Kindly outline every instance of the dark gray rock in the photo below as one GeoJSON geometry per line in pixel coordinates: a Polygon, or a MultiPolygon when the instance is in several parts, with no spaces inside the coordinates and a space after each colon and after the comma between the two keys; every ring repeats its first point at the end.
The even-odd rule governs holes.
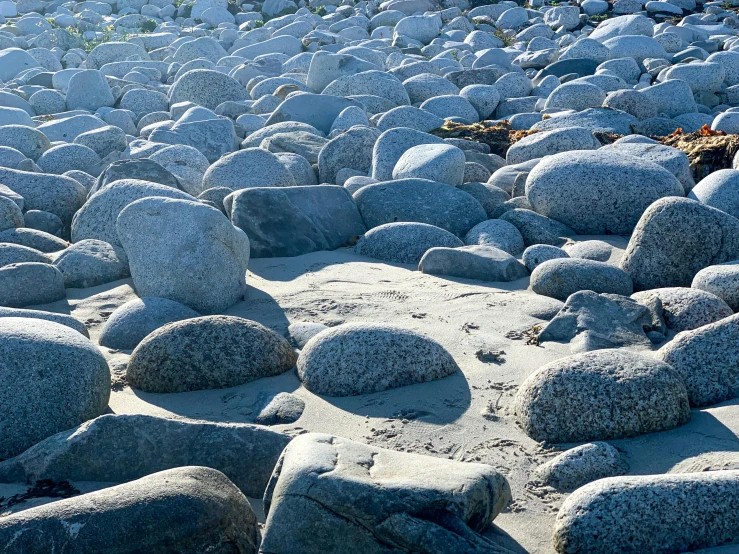
{"type": "Polygon", "coordinates": [[[519,387],[515,400],[515,413],[525,432],[535,440],[555,443],[613,439],[634,436],[673,428],[690,421],[690,409],[685,385],[679,374],[666,363],[626,351],[614,350],[600,350],[567,357],[541,367],[519,387]]]}
{"type": "Polygon", "coordinates": [[[72,316],[37,310],[0,307],[0,318],[6,317],[39,319],[54,322],[71,328],[78,332],[84,336],[89,338],[89,334],[85,324],[72,316]]]}
{"type": "Polygon", "coordinates": [[[588,240],[565,245],[564,249],[571,258],[587,259],[595,261],[607,262],[612,255],[613,247],[604,241],[598,240],[588,240]]]}
{"type": "Polygon", "coordinates": [[[149,392],[167,393],[230,387],[246,383],[264,377],[278,375],[295,366],[296,356],[286,340],[269,329],[253,321],[231,316],[207,316],[167,324],[147,336],[136,348],[129,359],[126,374],[130,386],[149,392]]]}
{"type": "Polygon", "coordinates": [[[599,479],[622,475],[628,472],[629,466],[619,451],[608,443],[602,442],[589,443],[567,450],[539,467],[535,471],[535,475],[539,483],[551,487],[560,492],[571,492],[586,484],[599,479]]]}
{"type": "Polygon", "coordinates": [[[250,239],[252,255],[257,258],[265,257],[296,256],[319,250],[332,250],[348,244],[357,237],[363,235],[366,229],[356,206],[347,190],[342,187],[326,185],[303,187],[256,188],[237,191],[232,197],[233,203],[231,218],[234,225],[245,232],[250,239]]]}
{"type": "Polygon", "coordinates": [[[411,222],[426,223],[447,230],[458,236],[463,236],[478,223],[487,219],[487,215],[480,203],[468,194],[447,184],[421,179],[404,179],[371,184],[361,188],[354,195],[354,199],[365,223],[369,229],[386,223],[399,222],[411,222]]]}
{"type": "Polygon", "coordinates": [[[149,159],[132,159],[128,160],[122,160],[111,163],[99,176],[94,185],[90,190],[88,197],[96,193],[115,181],[122,180],[136,180],[159,184],[176,189],[180,188],[176,177],[169,171],[160,164],[149,159]]]}
{"type": "Polygon", "coordinates": [[[258,538],[257,520],[247,498],[220,472],[209,468],[190,466],[156,473],[131,482],[75,497],[64,499],[8,516],[0,522],[0,543],[13,545],[20,552],[58,552],[62,554],[111,554],[125,545],[127,549],[154,554],[186,554],[194,552],[207,552],[215,554],[256,554],[258,538]]]}
{"type": "Polygon", "coordinates": [[[518,229],[522,236],[526,246],[530,246],[540,244],[559,246],[565,243],[569,237],[574,236],[575,232],[564,224],[537,213],[528,209],[523,209],[516,207],[497,216],[502,220],[512,224],[518,229]]]}
{"type": "Polygon", "coordinates": [[[628,296],[633,293],[633,284],[630,276],[623,271],[605,263],[582,259],[562,258],[547,261],[539,265],[531,274],[531,289],[538,294],[552,297],[564,301],[572,294],[582,290],[589,290],[599,293],[607,293],[628,296]]]}
{"type": "Polygon", "coordinates": [[[371,229],[360,239],[355,248],[358,254],[385,261],[412,264],[417,264],[429,249],[435,247],[459,247],[465,245],[458,237],[448,231],[435,226],[422,223],[414,223],[401,222],[397,223],[388,223],[371,229]]]}
{"type": "Polygon", "coordinates": [[[657,301],[654,311],[630,298],[613,294],[598,294],[589,290],[573,293],[559,312],[542,330],[538,337],[540,342],[552,341],[569,342],[573,353],[609,348],[632,347],[651,348],[651,342],[646,333],[654,331],[664,336],[666,328],[661,318],[661,304],[657,301]]]}
{"type": "Polygon", "coordinates": [[[302,122],[311,125],[325,134],[329,133],[332,125],[337,116],[346,108],[351,106],[364,107],[359,101],[337,96],[307,93],[302,93],[287,98],[272,112],[265,125],[267,126],[288,121],[302,122]]]}
{"type": "Polygon", "coordinates": [[[641,303],[646,303],[654,298],[658,298],[662,305],[662,315],[665,321],[667,328],[678,332],[695,329],[718,321],[733,315],[732,309],[724,300],[709,292],[693,288],[681,287],[668,287],[639,292],[632,295],[633,299],[641,303]]]}
{"type": "Polygon", "coordinates": [[[0,306],[16,308],[49,303],[65,298],[64,281],[63,276],[55,266],[45,263],[28,262],[8,265],[0,269],[0,306]]]}
{"type": "Polygon", "coordinates": [[[75,243],[64,251],[55,259],[54,264],[61,272],[64,277],[65,288],[83,288],[92,287],[129,277],[130,273],[126,253],[121,247],[93,239],[88,239],[75,243]]]}
{"type": "Polygon", "coordinates": [[[0,232],[0,243],[8,243],[22,245],[46,253],[56,252],[64,249],[69,245],[66,241],[60,238],[38,230],[25,228],[19,228],[15,229],[10,229],[0,232]]]}
{"type": "Polygon", "coordinates": [[[140,297],[151,296],[171,299],[190,307],[201,313],[215,313],[223,311],[241,299],[246,289],[245,279],[249,258],[249,240],[241,230],[233,226],[220,211],[195,201],[155,197],[141,199],[130,204],[121,211],[116,224],[119,239],[129,259],[129,266],[135,289],[140,297]]]}
{"type": "Polygon", "coordinates": [[[37,442],[63,430],[68,429],[101,414],[107,407],[110,391],[110,374],[106,361],[96,347],[80,333],[64,325],[35,318],[0,317],[0,398],[3,408],[0,418],[0,427],[3,431],[0,441],[0,458],[8,458],[19,454],[37,442]]]}
{"type": "Polygon", "coordinates": [[[497,516],[510,499],[510,489],[506,479],[491,466],[386,450],[328,435],[311,433],[295,438],[284,452],[265,495],[266,526],[261,547],[263,553],[298,552],[305,554],[324,554],[330,552],[361,552],[367,554],[418,552],[502,553],[508,551],[478,534],[497,516]]]}
{"type": "Polygon", "coordinates": [[[657,201],[646,210],[636,227],[621,261],[621,268],[631,276],[636,290],[690,285],[695,275],[703,268],[730,260],[739,259],[739,220],[719,210],[686,198],[665,198],[657,201]]]}
{"type": "Polygon", "coordinates": [[[502,282],[512,281],[529,276],[526,267],[504,250],[490,246],[482,245],[474,245],[456,248],[438,247],[432,248],[425,253],[419,264],[419,269],[422,273],[485,281],[502,282]]]}
{"type": "Polygon", "coordinates": [[[195,318],[201,316],[197,312],[182,304],[165,298],[149,297],[145,297],[138,299],[132,300],[118,307],[110,316],[100,331],[99,344],[109,348],[123,350],[132,350],[148,335],[166,324],[187,319],[195,318]]]}
{"type": "Polygon", "coordinates": [[[49,212],[37,210],[30,210],[23,214],[24,227],[45,232],[58,237],[62,234],[64,225],[59,217],[49,212]]]}
{"type": "Polygon", "coordinates": [[[305,387],[314,393],[329,396],[350,396],[370,393],[446,377],[457,371],[458,367],[450,354],[435,341],[415,331],[389,325],[369,323],[350,323],[327,329],[313,337],[305,346],[299,356],[297,364],[298,374],[305,387]]]}
{"type": "Polygon", "coordinates": [[[554,545],[558,552],[596,552],[606,554],[619,554],[626,551],[657,552],[683,552],[735,542],[739,532],[739,525],[733,507],[739,498],[739,471],[710,471],[702,473],[614,477],[596,481],[578,490],[566,499],[558,514],[554,530],[554,545]]]}
{"type": "Polygon", "coordinates": [[[492,184],[475,182],[469,182],[456,186],[461,190],[471,195],[482,205],[486,212],[487,216],[491,219],[495,217],[495,210],[505,202],[510,200],[510,195],[504,190],[492,184]]]}
{"type": "Polygon", "coordinates": [[[49,437],[14,458],[0,462],[0,482],[34,482],[39,479],[109,482],[119,483],[131,481],[156,472],[178,467],[197,465],[216,469],[224,473],[246,496],[261,497],[281,452],[291,439],[286,435],[249,424],[205,422],[168,419],[146,415],[108,414],[49,437]]]}
{"type": "Polygon", "coordinates": [[[43,253],[32,248],[10,243],[0,243],[0,268],[13,264],[33,262],[40,263],[50,263],[52,259],[43,253]]]}

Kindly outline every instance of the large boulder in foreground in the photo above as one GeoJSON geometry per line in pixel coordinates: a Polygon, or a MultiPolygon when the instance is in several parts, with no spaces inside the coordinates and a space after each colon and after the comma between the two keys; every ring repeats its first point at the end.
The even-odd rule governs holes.
{"type": "Polygon", "coordinates": [[[156,473],[135,481],[21,511],[3,518],[0,522],[0,544],[12,545],[15,552],[59,552],[81,554],[111,554],[119,552],[145,552],[149,554],[162,554],[206,552],[214,554],[256,554],[258,538],[257,522],[248,500],[221,472],[210,468],[191,466],[156,473]]]}
{"type": "Polygon", "coordinates": [[[148,415],[106,414],[72,429],[63,431],[40,442],[16,457],[0,463],[0,482],[14,483],[23,482],[31,483],[41,479],[122,483],[134,480],[156,472],[178,467],[197,465],[213,468],[223,472],[246,496],[257,497],[262,496],[281,452],[290,440],[289,436],[259,426],[237,423],[222,423],[167,419],[148,415]]]}
{"type": "Polygon", "coordinates": [[[305,387],[315,393],[328,396],[348,396],[366,394],[421,382],[425,382],[448,376],[459,369],[450,354],[435,341],[415,331],[390,325],[367,323],[350,323],[327,329],[310,339],[301,352],[297,362],[298,374],[305,387]]]}
{"type": "Polygon", "coordinates": [[[613,439],[634,436],[673,428],[689,421],[690,411],[687,393],[682,379],[678,373],[666,363],[626,351],[603,350],[570,356],[545,365],[534,373],[520,386],[515,399],[515,413],[525,432],[535,440],[555,443],[613,439]]]}
{"type": "Polygon", "coordinates": [[[655,202],[646,210],[635,228],[621,262],[621,268],[633,278],[635,290],[669,287],[689,287],[696,273],[706,267],[739,258],[739,220],[719,210],[686,198],[664,198],[655,202]]]}
{"type": "Polygon", "coordinates": [[[246,274],[250,251],[249,240],[242,230],[235,228],[220,211],[205,204],[183,200],[153,197],[141,199],[127,206],[118,217],[116,226],[119,240],[129,258],[129,266],[135,289],[140,297],[150,296],[168,298],[184,304],[201,313],[214,313],[223,311],[241,299],[246,289],[246,274]]]}
{"type": "Polygon", "coordinates": [[[107,363],[95,345],[77,331],[58,323],[35,318],[1,317],[0,322],[0,404],[3,408],[0,412],[0,458],[5,459],[17,455],[42,439],[98,416],[107,408],[110,391],[110,374],[107,363]]]}
{"type": "Polygon", "coordinates": [[[346,245],[366,232],[365,226],[349,192],[342,187],[327,185],[292,187],[264,187],[239,190],[232,197],[231,219],[234,225],[245,232],[251,243],[251,254],[255,257],[285,257],[296,256],[320,250],[332,250],[346,245]]]}
{"type": "Polygon", "coordinates": [[[129,359],[126,374],[128,383],[133,387],[149,392],[166,393],[232,387],[258,379],[283,373],[295,366],[296,356],[286,339],[256,322],[238,317],[226,316],[206,316],[172,323],[164,326],[146,337],[136,348],[129,359]]]}
{"type": "Polygon", "coordinates": [[[567,498],[559,511],[554,530],[554,545],[558,553],[605,554],[622,554],[626,552],[644,552],[667,553],[687,552],[736,542],[739,535],[739,520],[735,507],[739,499],[739,470],[679,474],[613,477],[596,481],[579,489],[567,498]]]}
{"type": "Polygon", "coordinates": [[[532,207],[536,212],[566,224],[580,235],[630,234],[644,212],[654,201],[667,196],[684,196],[684,190],[680,182],[671,172],[652,162],[633,156],[602,150],[578,150],[547,156],[532,169],[526,181],[526,195],[532,207]]]}
{"type": "Polygon", "coordinates": [[[501,553],[507,551],[477,533],[486,528],[510,500],[511,494],[507,480],[491,466],[386,450],[328,435],[311,433],[295,438],[282,455],[264,498],[267,520],[261,547],[261,552],[315,554],[355,552],[366,554],[386,554],[391,552],[464,553],[478,552],[501,553]]]}

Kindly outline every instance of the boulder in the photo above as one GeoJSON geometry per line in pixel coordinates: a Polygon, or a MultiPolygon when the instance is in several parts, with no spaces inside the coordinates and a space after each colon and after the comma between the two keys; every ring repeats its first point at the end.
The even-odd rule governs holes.
{"type": "Polygon", "coordinates": [[[0,458],[4,459],[17,455],[41,440],[100,415],[107,407],[110,391],[110,375],[107,363],[96,347],[85,337],[78,332],[61,324],[36,318],[0,317],[0,392],[3,408],[0,418],[0,427],[3,431],[0,441],[0,458]]]}
{"type": "Polygon", "coordinates": [[[734,311],[739,311],[739,263],[735,261],[731,261],[716,265],[712,265],[698,271],[692,281],[691,288],[697,290],[713,294],[722,300],[734,311]]]}
{"type": "Polygon", "coordinates": [[[441,247],[434,247],[427,251],[419,262],[419,269],[422,273],[485,281],[506,282],[529,276],[526,267],[508,253],[495,247],[482,245],[473,245],[455,248],[441,247]]]}
{"type": "Polygon", "coordinates": [[[235,190],[256,187],[287,187],[297,185],[290,172],[275,155],[260,148],[248,148],[224,156],[210,166],[205,173],[203,179],[203,187],[207,189],[215,187],[227,187],[235,190]]]}
{"type": "Polygon", "coordinates": [[[700,181],[690,192],[688,197],[720,210],[736,218],[739,217],[739,171],[734,169],[721,169],[710,174],[700,181]]]}
{"type": "Polygon", "coordinates": [[[516,227],[522,236],[526,246],[543,244],[555,246],[559,246],[565,243],[569,237],[575,235],[574,231],[564,224],[530,210],[530,209],[515,208],[507,211],[498,216],[501,220],[509,223],[516,227]]]}
{"type": "Polygon", "coordinates": [[[665,363],[652,358],[621,350],[602,350],[578,354],[547,364],[528,377],[519,388],[515,400],[515,413],[525,432],[535,440],[555,443],[615,439],[670,429],[690,421],[690,409],[685,385],[678,372],[665,363]]]}
{"type": "Polygon", "coordinates": [[[93,239],[87,239],[74,244],[65,250],[55,259],[54,264],[63,275],[65,288],[88,288],[126,278],[130,276],[127,257],[124,250],[120,247],[93,239]]]}
{"type": "Polygon", "coordinates": [[[68,315],[38,310],[28,309],[22,309],[2,307],[0,310],[0,319],[5,317],[39,319],[49,321],[60,324],[75,330],[84,336],[89,338],[89,334],[86,325],[77,319],[68,315]]]}
{"type": "Polygon", "coordinates": [[[608,443],[602,442],[592,442],[565,451],[549,461],[536,468],[535,473],[537,481],[543,485],[551,487],[560,492],[571,492],[590,482],[604,478],[622,475],[628,472],[629,466],[619,451],[608,443]]]}
{"type": "Polygon", "coordinates": [[[134,350],[128,362],[126,377],[131,386],[147,392],[168,393],[231,387],[253,381],[260,378],[282,374],[293,367],[296,360],[294,352],[286,340],[269,329],[251,320],[229,316],[206,316],[167,324],[147,336],[134,350]]]}
{"type": "Polygon", "coordinates": [[[0,306],[17,308],[54,302],[65,298],[64,279],[60,271],[55,267],[46,263],[32,262],[22,262],[8,265],[0,269],[0,306]]]}
{"type": "Polygon", "coordinates": [[[474,227],[465,235],[464,242],[468,245],[480,245],[494,247],[504,251],[514,256],[521,254],[525,248],[524,240],[521,234],[515,226],[507,221],[499,219],[492,219],[481,222],[474,227]]]}
{"type": "Polygon", "coordinates": [[[175,189],[179,188],[177,178],[169,171],[160,164],[153,160],[149,159],[126,159],[113,162],[106,169],[101,172],[92,188],[90,188],[88,198],[114,182],[121,180],[135,181],[145,181],[151,183],[167,186],[175,189]]]}
{"type": "Polygon", "coordinates": [[[631,277],[626,273],[618,268],[605,263],[590,260],[570,258],[551,259],[538,265],[531,275],[531,288],[535,293],[556,298],[563,301],[567,299],[570,295],[583,290],[589,290],[598,293],[607,293],[628,296],[633,293],[633,285],[631,277]]]}
{"type": "Polygon", "coordinates": [[[632,295],[633,299],[645,305],[654,298],[660,299],[662,307],[662,314],[667,328],[677,332],[695,329],[718,321],[733,315],[733,310],[726,302],[714,294],[696,288],[678,287],[668,287],[639,292],[632,295]]]}
{"type": "Polygon", "coordinates": [[[10,229],[0,232],[0,242],[16,244],[29,247],[42,252],[48,253],[60,251],[67,247],[68,243],[60,238],[38,230],[26,228],[18,228],[14,229],[10,229]]]}
{"type": "Polygon", "coordinates": [[[417,265],[423,256],[432,247],[460,247],[464,244],[458,237],[446,230],[430,225],[422,223],[415,223],[399,222],[383,224],[368,231],[358,242],[355,248],[356,253],[362,255],[388,262],[404,263],[417,265]]]}
{"type": "Polygon", "coordinates": [[[220,471],[204,467],[190,466],[156,473],[131,482],[29,509],[6,517],[0,523],[0,543],[12,545],[20,551],[53,552],[63,543],[66,551],[82,554],[102,554],[119,551],[122,546],[151,554],[169,554],[173,552],[211,552],[215,554],[239,553],[257,554],[258,530],[256,517],[247,499],[220,471]]]}
{"type": "Polygon", "coordinates": [[[265,495],[266,526],[261,547],[263,553],[298,551],[304,554],[319,554],[354,551],[369,554],[389,552],[504,552],[503,548],[478,533],[484,530],[510,500],[510,488],[505,478],[490,466],[387,450],[328,435],[312,433],[295,438],[284,452],[265,495]]]}
{"type": "Polygon", "coordinates": [[[433,144],[445,144],[444,140],[433,135],[413,129],[400,127],[387,130],[382,133],[375,143],[372,156],[371,176],[379,181],[392,180],[392,173],[398,161],[405,152],[415,146],[433,144]]]}
{"type": "Polygon", "coordinates": [[[182,102],[191,102],[214,111],[218,105],[228,101],[241,101],[250,99],[246,89],[238,81],[219,71],[207,69],[193,69],[180,76],[172,86],[169,92],[170,106],[182,102]]]}
{"type": "Polygon", "coordinates": [[[314,393],[329,396],[355,396],[438,379],[455,373],[458,368],[452,356],[437,342],[415,331],[390,325],[369,323],[350,323],[327,329],[310,339],[301,352],[297,363],[298,375],[306,388],[314,393]]]}
{"type": "Polygon", "coordinates": [[[337,183],[337,176],[340,169],[348,168],[366,174],[371,170],[373,147],[380,134],[377,129],[358,126],[338,135],[323,146],[318,157],[319,181],[323,183],[337,183]]]}
{"type": "Polygon", "coordinates": [[[509,148],[506,154],[506,161],[510,164],[517,164],[549,155],[575,150],[596,150],[602,146],[590,130],[579,127],[571,127],[537,133],[527,136],[516,142],[509,148]]]}
{"type": "Polygon", "coordinates": [[[22,227],[24,226],[24,220],[22,211],[15,201],[8,197],[0,195],[0,231],[22,227]]]}
{"type": "Polygon", "coordinates": [[[50,263],[50,258],[43,253],[32,248],[20,245],[9,243],[0,243],[0,268],[13,264],[33,262],[40,263],[50,263]]]}
{"type": "Polygon", "coordinates": [[[415,146],[404,152],[394,167],[392,174],[393,179],[408,179],[412,178],[432,180],[457,186],[462,185],[464,176],[466,159],[462,150],[454,146],[446,144],[430,144],[415,146]]]}
{"type": "Polygon", "coordinates": [[[533,272],[536,267],[549,260],[561,258],[568,258],[569,256],[566,251],[559,247],[543,244],[536,244],[526,248],[522,256],[522,261],[529,271],[533,272]]]}

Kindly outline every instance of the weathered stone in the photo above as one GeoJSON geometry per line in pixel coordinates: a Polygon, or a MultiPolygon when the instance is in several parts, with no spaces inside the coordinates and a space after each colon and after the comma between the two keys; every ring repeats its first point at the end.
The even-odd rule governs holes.
{"type": "Polygon", "coordinates": [[[561,492],[571,492],[586,484],[599,479],[625,474],[630,468],[618,450],[607,443],[601,442],[595,442],[586,444],[567,450],[553,459],[538,467],[535,472],[535,476],[541,484],[552,487],[561,492]]]}
{"type": "Polygon", "coordinates": [[[507,252],[493,246],[479,245],[472,245],[455,248],[441,247],[435,247],[428,250],[419,263],[419,270],[423,273],[486,281],[508,282],[528,276],[528,272],[524,265],[507,252]]]}
{"type": "Polygon", "coordinates": [[[582,259],[566,258],[548,260],[536,267],[531,276],[531,289],[538,294],[549,296],[565,301],[571,294],[584,290],[628,296],[633,293],[633,282],[627,273],[615,267],[605,263],[582,259]]]}
{"type": "Polygon", "coordinates": [[[678,332],[695,329],[734,315],[731,307],[719,297],[709,292],[693,288],[681,287],[668,287],[639,292],[632,295],[633,299],[641,303],[646,303],[655,297],[660,300],[662,307],[662,314],[667,328],[678,332]]]}
{"type": "Polygon", "coordinates": [[[413,223],[400,222],[381,225],[370,230],[360,239],[355,248],[358,254],[385,261],[412,264],[417,264],[430,248],[443,246],[450,247],[460,247],[464,244],[458,237],[446,230],[430,225],[422,223],[413,223]]]}

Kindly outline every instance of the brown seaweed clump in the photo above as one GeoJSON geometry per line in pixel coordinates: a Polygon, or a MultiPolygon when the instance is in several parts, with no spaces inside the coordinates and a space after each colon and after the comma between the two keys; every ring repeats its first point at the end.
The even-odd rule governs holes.
{"type": "Polygon", "coordinates": [[[739,149],[739,135],[727,134],[722,131],[715,131],[704,125],[698,132],[684,134],[680,128],[673,133],[664,137],[653,137],[664,145],[676,147],[688,156],[692,173],[696,183],[716,170],[732,168],[733,160],[739,149]]]}
{"type": "Polygon", "coordinates": [[[512,130],[509,122],[505,120],[491,126],[480,123],[468,125],[447,121],[439,128],[429,131],[430,134],[443,138],[453,138],[473,141],[486,144],[490,147],[491,153],[495,154],[504,158],[510,146],[519,140],[539,131],[512,130]]]}

